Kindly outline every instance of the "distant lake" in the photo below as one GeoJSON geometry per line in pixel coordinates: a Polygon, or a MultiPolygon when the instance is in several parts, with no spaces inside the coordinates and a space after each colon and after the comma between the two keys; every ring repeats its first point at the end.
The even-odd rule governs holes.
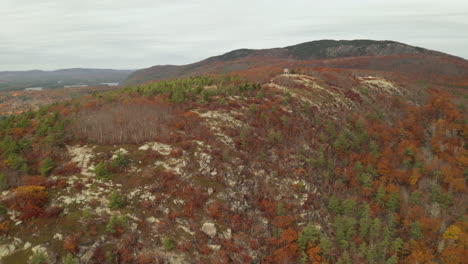
{"type": "Polygon", "coordinates": [[[84,87],[88,87],[88,85],[80,84],[82,85],[65,85],[64,88],[75,88],[84,87]]]}
{"type": "Polygon", "coordinates": [[[101,83],[99,84],[110,86],[117,86],[120,84],[118,83],[108,82],[110,83],[101,83]]]}
{"type": "Polygon", "coordinates": [[[26,88],[23,90],[30,91],[36,91],[43,90],[43,87],[28,87],[30,88],[26,88]]]}

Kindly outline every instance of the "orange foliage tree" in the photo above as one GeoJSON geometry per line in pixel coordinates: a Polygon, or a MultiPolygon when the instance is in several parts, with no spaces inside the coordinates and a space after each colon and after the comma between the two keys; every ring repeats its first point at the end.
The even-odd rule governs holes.
{"type": "Polygon", "coordinates": [[[10,208],[21,212],[21,219],[27,219],[40,216],[43,212],[42,208],[46,203],[48,198],[48,194],[44,186],[30,185],[25,186],[21,186],[13,190],[13,197],[9,201],[10,208]]]}
{"type": "Polygon", "coordinates": [[[308,256],[312,263],[313,264],[315,264],[322,263],[322,259],[321,255],[322,251],[320,247],[321,246],[314,246],[310,241],[308,245],[309,249],[307,251],[308,256]]]}
{"type": "Polygon", "coordinates": [[[296,241],[298,237],[298,232],[297,232],[291,228],[288,228],[281,233],[281,237],[275,243],[280,247],[274,251],[270,256],[266,258],[266,263],[295,263],[298,256],[299,247],[296,241]]]}

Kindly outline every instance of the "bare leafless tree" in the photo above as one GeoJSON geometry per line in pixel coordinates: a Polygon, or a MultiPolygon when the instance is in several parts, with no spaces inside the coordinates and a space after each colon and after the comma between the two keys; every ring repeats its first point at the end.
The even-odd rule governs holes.
{"type": "Polygon", "coordinates": [[[77,138],[85,140],[89,142],[100,144],[136,144],[148,141],[154,140],[164,134],[173,115],[169,106],[161,104],[137,103],[106,105],[99,109],[86,109],[79,112],[71,127],[70,133],[77,138]]]}

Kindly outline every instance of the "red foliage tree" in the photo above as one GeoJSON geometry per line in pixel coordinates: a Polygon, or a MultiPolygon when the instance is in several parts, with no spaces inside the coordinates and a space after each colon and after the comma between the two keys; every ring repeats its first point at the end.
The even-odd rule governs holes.
{"type": "Polygon", "coordinates": [[[208,212],[209,216],[213,218],[214,219],[220,220],[222,218],[222,214],[224,209],[224,205],[217,201],[216,201],[212,203],[211,203],[208,208],[208,212]]]}
{"type": "Polygon", "coordinates": [[[64,245],[63,246],[65,250],[73,254],[77,254],[79,251],[79,244],[78,235],[74,234],[66,237],[64,241],[64,245]]]}

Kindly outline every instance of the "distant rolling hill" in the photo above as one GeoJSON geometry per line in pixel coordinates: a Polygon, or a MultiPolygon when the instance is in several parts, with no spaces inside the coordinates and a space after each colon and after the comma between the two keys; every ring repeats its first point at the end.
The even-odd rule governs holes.
{"type": "Polygon", "coordinates": [[[131,74],[125,83],[129,85],[164,79],[168,79],[187,76],[215,73],[224,73],[244,71],[249,69],[267,66],[284,67],[298,67],[303,64],[309,67],[318,67],[351,68],[377,70],[405,73],[421,74],[426,76],[430,74],[458,77],[468,77],[468,62],[461,58],[439,52],[392,41],[358,40],[318,40],[281,48],[263,49],[259,50],[251,49],[238,49],[219,56],[215,56],[192,64],[178,66],[174,65],[161,65],[139,70],[131,74]]]}
{"type": "Polygon", "coordinates": [[[69,85],[77,85],[79,84],[92,86],[99,85],[102,83],[119,83],[125,80],[133,71],[131,70],[94,69],[78,68],[71,69],[64,69],[52,71],[43,71],[39,70],[25,71],[6,71],[0,72],[0,91],[5,91],[20,90],[31,87],[56,88],[60,88],[69,85]]]}

